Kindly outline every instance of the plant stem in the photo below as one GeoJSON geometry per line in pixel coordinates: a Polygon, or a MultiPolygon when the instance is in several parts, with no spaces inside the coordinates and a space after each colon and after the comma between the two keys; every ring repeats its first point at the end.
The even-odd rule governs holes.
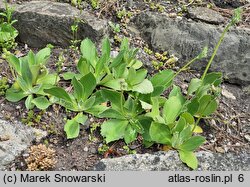
{"type": "Polygon", "coordinates": [[[223,40],[225,36],[225,35],[229,29],[232,25],[232,22],[230,22],[226,27],[223,32],[216,46],[210,59],[202,76],[201,80],[205,80],[204,79],[208,71],[208,69],[209,69],[216,54],[218,50],[220,45],[221,45],[221,43],[223,40]]]}
{"type": "Polygon", "coordinates": [[[179,73],[183,71],[194,62],[199,58],[196,57],[194,58],[186,64],[177,72],[175,74],[173,78],[177,76],[179,73]]]}
{"type": "Polygon", "coordinates": [[[196,122],[192,130],[193,133],[196,127],[199,123],[202,117],[200,115],[196,122]]]}

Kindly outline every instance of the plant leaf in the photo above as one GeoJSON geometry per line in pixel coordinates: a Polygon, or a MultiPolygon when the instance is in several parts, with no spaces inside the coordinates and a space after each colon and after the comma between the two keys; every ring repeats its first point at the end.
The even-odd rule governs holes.
{"type": "Polygon", "coordinates": [[[116,140],[124,138],[125,131],[129,121],[125,120],[112,119],[105,122],[101,125],[101,135],[106,138],[106,142],[108,143],[116,140]]]}
{"type": "Polygon", "coordinates": [[[38,97],[32,100],[32,102],[35,106],[41,110],[44,110],[48,108],[51,104],[46,97],[42,96],[41,96],[39,97],[38,97]]]}
{"type": "Polygon", "coordinates": [[[32,103],[33,97],[33,95],[29,95],[26,99],[25,101],[25,105],[26,109],[29,109],[27,110],[34,108],[34,104],[32,103]]]}
{"type": "Polygon", "coordinates": [[[149,132],[151,139],[157,143],[163,144],[167,144],[170,145],[171,143],[171,136],[172,138],[171,133],[169,127],[167,125],[155,122],[151,122],[153,123],[151,124],[149,132]]]}
{"type": "Polygon", "coordinates": [[[179,114],[182,108],[181,99],[176,96],[172,96],[174,97],[170,97],[165,103],[163,109],[163,117],[165,120],[166,124],[170,124],[174,122],[179,114]]]}
{"type": "Polygon", "coordinates": [[[15,89],[11,88],[6,91],[6,95],[5,95],[7,100],[11,102],[17,102],[21,100],[22,99],[27,96],[23,91],[16,91],[15,89]]]}
{"type": "Polygon", "coordinates": [[[67,121],[64,127],[64,131],[66,132],[67,138],[67,139],[71,139],[75,138],[79,136],[80,128],[80,123],[83,124],[84,124],[87,119],[88,118],[81,113],[80,113],[72,119],[71,120],[67,120],[67,121]]]}
{"type": "Polygon", "coordinates": [[[196,149],[206,141],[204,137],[200,136],[194,136],[190,138],[181,145],[180,145],[179,149],[186,151],[194,151],[196,149]]]}
{"type": "Polygon", "coordinates": [[[192,94],[201,86],[202,82],[201,80],[197,78],[193,78],[190,83],[189,85],[187,94],[190,95],[192,94]]]}
{"type": "Polygon", "coordinates": [[[198,162],[197,158],[194,153],[190,151],[186,151],[178,150],[180,158],[182,161],[183,162],[187,164],[190,168],[195,169],[198,167],[198,162]]]}
{"type": "Polygon", "coordinates": [[[72,101],[69,95],[63,88],[57,87],[52,87],[54,88],[46,89],[45,88],[44,92],[54,96],[60,99],[62,99],[68,102],[72,103],[72,101]]]}
{"type": "Polygon", "coordinates": [[[145,79],[142,81],[142,82],[134,86],[133,85],[132,91],[138,92],[144,94],[148,94],[153,92],[153,88],[154,89],[152,84],[149,80],[145,79]]]}
{"type": "Polygon", "coordinates": [[[111,102],[111,104],[113,108],[114,109],[118,111],[121,111],[121,107],[122,108],[125,101],[124,100],[124,95],[123,97],[122,93],[115,91],[106,89],[102,89],[104,90],[101,90],[101,93],[103,97],[104,98],[111,102]]]}
{"type": "Polygon", "coordinates": [[[107,118],[122,119],[126,119],[120,112],[111,108],[110,108],[106,110],[100,114],[99,115],[100,118],[107,118]]]}
{"type": "Polygon", "coordinates": [[[96,66],[97,60],[97,51],[95,45],[90,39],[86,38],[87,39],[84,39],[81,43],[80,49],[82,54],[82,57],[86,59],[90,65],[91,64],[94,68],[96,66]]]}
{"type": "Polygon", "coordinates": [[[81,83],[84,89],[83,98],[83,100],[86,100],[93,92],[96,87],[96,80],[93,74],[91,73],[88,74],[84,76],[80,79],[80,83],[81,83]]]}
{"type": "Polygon", "coordinates": [[[38,64],[45,65],[47,62],[49,58],[51,53],[51,49],[47,47],[45,48],[40,50],[36,55],[36,64],[38,64]]]}

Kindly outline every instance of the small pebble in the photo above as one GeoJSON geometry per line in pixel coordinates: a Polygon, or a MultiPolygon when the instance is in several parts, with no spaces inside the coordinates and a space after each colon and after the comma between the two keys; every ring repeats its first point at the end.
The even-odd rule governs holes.
{"type": "Polygon", "coordinates": [[[86,152],[88,152],[89,148],[88,150],[88,147],[84,147],[83,151],[84,150],[86,152]]]}
{"type": "Polygon", "coordinates": [[[250,141],[250,135],[248,134],[243,137],[246,139],[249,143],[250,141]]]}

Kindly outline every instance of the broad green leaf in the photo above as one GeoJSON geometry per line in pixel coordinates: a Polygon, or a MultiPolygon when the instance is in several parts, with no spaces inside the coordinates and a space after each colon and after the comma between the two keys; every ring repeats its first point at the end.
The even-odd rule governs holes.
{"type": "Polygon", "coordinates": [[[27,96],[23,91],[16,91],[15,89],[11,88],[6,91],[6,95],[5,95],[7,100],[11,102],[17,102],[21,100],[22,99],[27,96]]]}
{"type": "Polygon", "coordinates": [[[181,132],[184,128],[186,126],[186,122],[185,118],[181,117],[180,117],[176,125],[173,130],[173,132],[181,132]]]}
{"type": "Polygon", "coordinates": [[[46,97],[42,96],[41,96],[39,97],[38,97],[32,100],[32,102],[35,106],[41,110],[44,110],[48,108],[51,104],[46,97]]]}
{"type": "Polygon", "coordinates": [[[91,97],[84,101],[83,102],[82,108],[83,107],[82,109],[84,110],[87,110],[91,108],[91,106],[92,108],[95,103],[96,97],[95,96],[91,96],[91,97]]]}
{"type": "Polygon", "coordinates": [[[79,72],[80,72],[82,76],[86,75],[91,72],[91,67],[90,62],[88,62],[85,58],[81,57],[80,58],[77,64],[77,68],[79,72]]]}
{"type": "Polygon", "coordinates": [[[174,72],[171,70],[164,70],[154,75],[150,80],[152,83],[154,87],[159,86],[164,86],[164,89],[168,88],[172,83],[174,76],[174,72]]]}
{"type": "Polygon", "coordinates": [[[189,139],[192,135],[192,127],[190,126],[188,126],[181,131],[179,136],[181,144],[183,142],[184,142],[189,139]]]}
{"type": "Polygon", "coordinates": [[[173,89],[171,91],[169,95],[169,98],[174,96],[178,97],[178,98],[181,102],[182,106],[184,104],[186,100],[184,96],[182,94],[180,87],[179,87],[175,85],[173,85],[173,89]]]}
{"type": "Polygon", "coordinates": [[[142,116],[144,117],[139,118],[139,121],[144,130],[144,133],[142,135],[144,141],[152,142],[152,141],[149,131],[151,126],[152,120],[153,119],[148,117],[142,116]]]}
{"type": "Polygon", "coordinates": [[[91,40],[87,38],[88,39],[84,39],[81,43],[80,49],[82,54],[82,57],[86,59],[88,62],[89,63],[94,67],[96,66],[97,60],[97,51],[95,45],[91,40]]]}
{"type": "Polygon", "coordinates": [[[182,161],[183,162],[187,164],[190,168],[195,169],[198,167],[198,161],[194,153],[190,151],[186,151],[178,150],[180,158],[182,161]]]}
{"type": "Polygon", "coordinates": [[[32,103],[33,97],[33,95],[30,95],[26,98],[25,102],[25,106],[28,110],[34,108],[34,104],[32,103]]]}
{"type": "Polygon", "coordinates": [[[76,98],[78,102],[82,99],[83,99],[84,89],[81,83],[74,77],[72,80],[72,82],[74,89],[74,95],[76,98]]]}
{"type": "Polygon", "coordinates": [[[126,90],[128,89],[128,85],[127,84],[123,78],[119,78],[121,79],[114,79],[110,80],[103,84],[103,86],[105,86],[109,88],[111,88],[115,90],[126,90]]]}
{"type": "Polygon", "coordinates": [[[110,65],[110,69],[111,68],[115,67],[121,63],[122,63],[123,58],[124,56],[124,52],[126,51],[121,50],[123,51],[118,52],[120,53],[115,57],[115,60],[114,58],[110,65]]]}
{"type": "Polygon", "coordinates": [[[185,119],[186,123],[190,124],[191,125],[195,123],[194,117],[189,113],[187,112],[183,113],[182,112],[181,117],[183,117],[185,119]]]}
{"type": "Polygon", "coordinates": [[[186,151],[194,151],[196,149],[206,141],[204,137],[200,136],[194,136],[190,138],[182,144],[179,148],[180,149],[186,151]]]}
{"type": "Polygon", "coordinates": [[[52,74],[49,74],[46,76],[38,79],[36,83],[39,84],[44,84],[53,85],[60,80],[59,79],[59,78],[56,74],[56,73],[52,74]]]}
{"type": "Polygon", "coordinates": [[[110,108],[106,110],[100,114],[99,115],[100,118],[107,118],[122,119],[126,119],[120,112],[111,108],[110,108]]]}
{"type": "Polygon", "coordinates": [[[152,93],[154,88],[153,87],[152,83],[148,80],[146,79],[145,78],[142,82],[134,86],[133,85],[132,91],[138,92],[144,94],[152,93]]]}
{"type": "Polygon", "coordinates": [[[79,136],[80,129],[80,125],[76,120],[72,119],[73,120],[67,120],[67,121],[64,127],[64,131],[66,132],[67,138],[67,139],[71,139],[76,138],[79,136]]]}
{"type": "Polygon", "coordinates": [[[170,145],[171,140],[172,136],[170,130],[168,126],[164,124],[153,122],[151,123],[153,124],[151,124],[149,132],[151,139],[157,143],[164,144],[166,144],[170,145]]]}
{"type": "Polygon", "coordinates": [[[39,51],[36,55],[36,64],[38,64],[45,65],[47,62],[49,58],[51,53],[51,49],[47,47],[39,51]]]}
{"type": "Polygon", "coordinates": [[[96,80],[93,74],[91,73],[88,74],[84,76],[80,79],[80,83],[83,85],[84,91],[83,96],[83,100],[86,100],[93,92],[96,87],[96,80]]]}
{"type": "Polygon", "coordinates": [[[132,127],[130,124],[128,124],[124,134],[124,139],[126,144],[128,144],[134,141],[135,139],[136,141],[137,135],[137,131],[133,128],[132,127]]]}
{"type": "Polygon", "coordinates": [[[211,95],[204,95],[199,101],[200,105],[199,103],[199,108],[197,113],[203,116],[207,116],[211,114],[216,110],[218,105],[215,99],[213,99],[211,95]]]}
{"type": "Polygon", "coordinates": [[[205,76],[203,82],[202,80],[202,85],[213,84],[214,86],[218,86],[222,81],[222,73],[220,72],[213,72],[209,73],[205,76]]]}
{"type": "Polygon", "coordinates": [[[193,78],[190,83],[188,89],[188,93],[186,94],[191,95],[192,94],[201,86],[202,82],[201,80],[197,78],[193,78]]]}
{"type": "Polygon", "coordinates": [[[133,127],[134,130],[137,130],[135,131],[141,134],[145,133],[144,132],[144,129],[139,120],[130,120],[130,124],[132,128],[133,127]]]}
{"type": "Polygon", "coordinates": [[[173,123],[176,119],[180,112],[182,108],[181,100],[176,96],[172,96],[174,97],[170,97],[165,103],[163,109],[163,118],[164,118],[166,123],[169,124],[173,123]]]}
{"type": "Polygon", "coordinates": [[[19,59],[15,56],[15,55],[11,54],[7,56],[7,60],[19,75],[21,75],[21,67],[19,59]]]}
{"type": "Polygon", "coordinates": [[[187,112],[191,114],[192,115],[193,115],[198,111],[199,107],[199,103],[197,99],[198,98],[195,98],[191,100],[191,101],[187,106],[187,112]]]}
{"type": "Polygon", "coordinates": [[[79,136],[80,128],[80,123],[83,124],[84,124],[87,119],[88,118],[81,113],[80,113],[72,119],[71,120],[67,120],[67,121],[64,127],[64,131],[66,132],[67,138],[67,139],[71,139],[75,138],[79,136]]]}
{"type": "Polygon", "coordinates": [[[111,46],[110,47],[110,42],[108,38],[105,38],[102,43],[102,55],[104,55],[105,54],[108,58],[110,56],[111,46]]]}
{"type": "Polygon", "coordinates": [[[114,68],[113,73],[114,71],[114,77],[117,78],[122,78],[126,68],[126,64],[124,63],[122,63],[120,64],[115,67],[114,68]]]}
{"type": "Polygon", "coordinates": [[[88,117],[85,115],[82,114],[84,113],[78,113],[73,119],[78,122],[78,123],[83,124],[87,121],[88,117]]]}
{"type": "Polygon", "coordinates": [[[101,125],[101,134],[104,138],[105,137],[107,143],[124,138],[125,131],[128,125],[128,121],[126,120],[125,120],[112,119],[105,122],[101,125]]]}
{"type": "Polygon", "coordinates": [[[108,58],[106,54],[102,55],[100,59],[98,61],[95,68],[95,75],[97,79],[100,79],[96,81],[101,81],[99,80],[103,77],[100,77],[100,75],[104,70],[105,63],[107,63],[107,60],[108,58]]]}
{"type": "Polygon", "coordinates": [[[52,87],[54,88],[46,89],[45,88],[44,92],[54,96],[60,99],[62,99],[68,102],[72,103],[72,101],[69,95],[63,88],[57,87],[52,87]]]}
{"type": "Polygon", "coordinates": [[[21,75],[23,79],[28,87],[29,88],[33,87],[32,86],[32,83],[33,77],[31,72],[30,69],[28,62],[29,61],[23,61],[21,64],[21,75]]]}
{"type": "Polygon", "coordinates": [[[36,57],[32,50],[30,50],[28,54],[28,61],[30,65],[36,65],[36,57]]]}
{"type": "Polygon", "coordinates": [[[142,69],[136,71],[132,66],[129,70],[128,76],[127,78],[127,82],[131,85],[135,85],[141,83],[145,78],[147,74],[147,70],[143,69],[142,69]]]}
{"type": "Polygon", "coordinates": [[[152,97],[160,96],[164,91],[165,90],[164,86],[154,86],[154,90],[152,94],[151,92],[152,97]]]}
{"type": "Polygon", "coordinates": [[[124,95],[123,97],[122,93],[115,91],[106,89],[103,89],[102,88],[101,93],[103,97],[104,98],[111,102],[111,104],[113,108],[114,109],[118,111],[122,111],[121,110],[125,101],[124,100],[124,95]]]}

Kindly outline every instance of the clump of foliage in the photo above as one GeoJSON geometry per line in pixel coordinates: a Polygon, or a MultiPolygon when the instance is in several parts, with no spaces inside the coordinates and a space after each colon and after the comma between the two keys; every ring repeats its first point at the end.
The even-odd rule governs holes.
{"type": "Polygon", "coordinates": [[[31,51],[29,52],[27,56],[19,58],[9,52],[4,55],[9,65],[15,82],[13,84],[6,92],[6,100],[13,102],[17,102],[26,97],[25,103],[26,109],[31,109],[35,106],[42,110],[46,109],[51,103],[49,101],[46,96],[47,94],[42,90],[50,88],[58,81],[57,78],[58,78],[56,74],[50,74],[47,68],[46,69],[46,64],[50,56],[51,50],[48,46],[35,54],[31,51]]]}
{"type": "Polygon", "coordinates": [[[189,84],[187,94],[183,95],[180,88],[173,83],[174,78],[193,63],[207,56],[207,47],[193,59],[177,72],[167,69],[160,71],[151,77],[147,75],[147,70],[142,66],[142,62],[136,59],[136,54],[138,50],[129,46],[128,39],[124,39],[121,44],[119,54],[115,57],[111,57],[111,47],[108,39],[103,39],[101,55],[99,54],[93,42],[88,39],[82,40],[80,48],[81,52],[81,56],[77,64],[78,73],[72,72],[68,72],[63,75],[63,79],[71,81],[72,91],[67,93],[62,87],[56,86],[52,86],[51,82],[55,83],[55,75],[48,74],[43,67],[50,53],[47,47],[35,55],[32,51],[25,57],[19,59],[12,55],[8,55],[7,59],[15,70],[14,76],[16,81],[6,94],[7,99],[11,101],[17,101],[27,96],[25,104],[28,109],[33,104],[40,108],[49,100],[44,96],[49,96],[52,103],[57,103],[71,111],[77,112],[76,116],[66,122],[64,129],[68,139],[76,138],[79,134],[80,130],[80,125],[84,125],[87,120],[87,116],[83,113],[88,113],[100,118],[108,118],[101,126],[101,135],[105,138],[106,144],[120,139],[124,139],[126,144],[129,144],[137,139],[138,135],[143,136],[143,142],[146,147],[150,147],[155,143],[162,144],[177,150],[181,160],[193,169],[198,168],[198,162],[194,152],[201,145],[205,142],[205,138],[196,134],[202,132],[199,126],[200,120],[209,116],[217,109],[220,92],[220,84],[222,81],[222,74],[218,72],[207,73],[209,68],[226,33],[231,26],[240,20],[240,10],[238,9],[229,25],[225,28],[219,41],[215,48],[213,53],[201,78],[193,78],[189,84]],[[167,89],[171,90],[168,96],[164,98],[163,94],[167,89]],[[33,101],[42,96],[42,103],[33,101]],[[34,99],[33,96],[42,95],[34,99]]]}
{"type": "Polygon", "coordinates": [[[15,39],[18,35],[18,31],[13,27],[13,24],[18,20],[12,20],[12,14],[14,10],[11,6],[10,8],[6,2],[5,4],[5,12],[0,12],[0,48],[2,49],[6,49],[8,50],[16,47],[17,43],[16,44],[15,39]]]}
{"type": "Polygon", "coordinates": [[[5,77],[1,77],[3,78],[0,78],[0,96],[6,95],[5,94],[6,90],[9,88],[8,81],[9,80],[5,77]]]}

